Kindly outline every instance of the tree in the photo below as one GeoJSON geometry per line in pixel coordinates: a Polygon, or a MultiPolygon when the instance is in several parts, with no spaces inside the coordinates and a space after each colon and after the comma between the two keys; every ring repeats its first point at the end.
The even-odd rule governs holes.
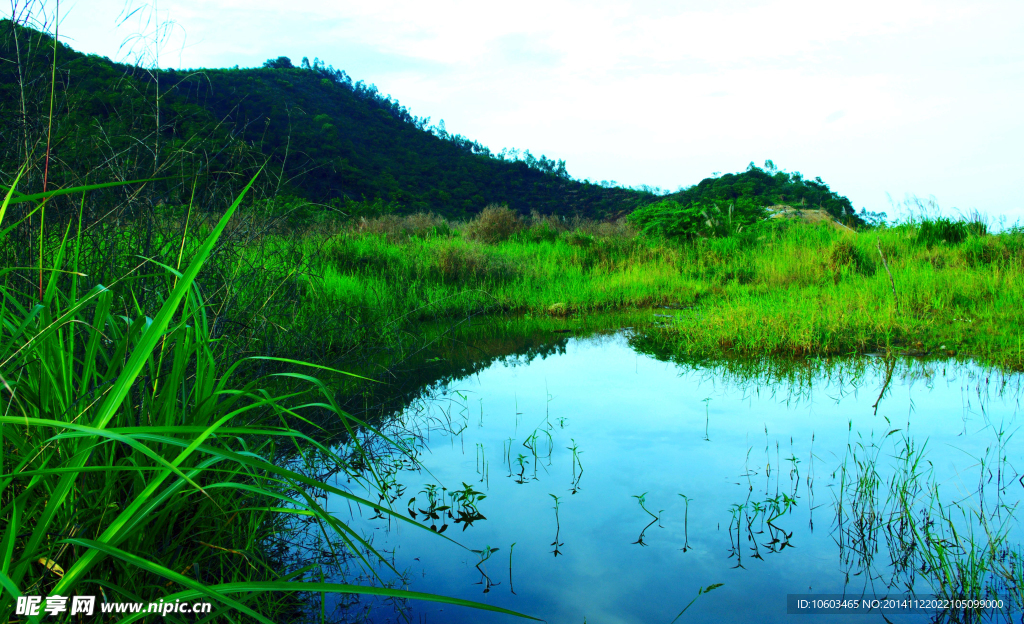
{"type": "Polygon", "coordinates": [[[291,69],[295,67],[289,57],[281,56],[276,59],[269,59],[264,63],[263,67],[273,69],[291,69]]]}

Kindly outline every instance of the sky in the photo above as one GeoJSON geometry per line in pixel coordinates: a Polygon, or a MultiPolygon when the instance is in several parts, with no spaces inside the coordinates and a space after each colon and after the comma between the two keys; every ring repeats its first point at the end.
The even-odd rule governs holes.
{"type": "Polygon", "coordinates": [[[147,4],[134,0],[63,0],[59,37],[77,50],[121,60],[155,63],[154,22],[167,26],[158,61],[163,68],[258,66],[270,57],[317,58],[392,95],[412,111],[493,149],[518,148],[565,161],[572,177],[676,190],[718,173],[737,172],[770,159],[782,169],[820,177],[859,208],[904,216],[907,197],[933,198],[946,215],[973,210],[1024,223],[1021,179],[1024,163],[1024,3],[1019,0],[865,0],[837,3],[804,0],[628,1],[521,0],[514,2],[378,0],[374,1],[168,0],[147,4]]]}

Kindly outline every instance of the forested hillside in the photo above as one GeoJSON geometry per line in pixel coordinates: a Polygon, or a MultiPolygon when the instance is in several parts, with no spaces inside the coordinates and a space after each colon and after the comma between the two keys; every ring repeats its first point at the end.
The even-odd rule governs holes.
{"type": "Polygon", "coordinates": [[[640,207],[629,215],[629,220],[645,234],[675,238],[686,238],[733,235],[770,217],[773,213],[769,206],[787,205],[798,206],[822,211],[844,225],[858,228],[877,224],[886,216],[882,213],[855,212],[849,199],[832,191],[820,177],[807,181],[800,172],[789,173],[779,170],[772,161],[767,160],[763,169],[751,162],[745,172],[704,179],[700,183],[640,207]]]}
{"type": "Polygon", "coordinates": [[[859,217],[849,199],[831,190],[821,178],[807,179],[799,172],[789,173],[781,170],[769,159],[761,169],[751,162],[745,172],[704,179],[700,183],[665,197],[682,205],[735,203],[737,208],[745,205],[763,207],[779,204],[820,208],[842,222],[859,221],[859,217]]]}
{"type": "MultiPolygon", "coordinates": [[[[245,176],[266,163],[274,196],[314,202],[349,213],[432,211],[453,219],[468,218],[490,203],[506,203],[517,211],[599,218],[626,212],[654,198],[651,192],[601,186],[571,179],[563,162],[516,151],[495,154],[483,146],[413,115],[389,96],[317,61],[296,67],[286,58],[273,59],[260,68],[175,71],[146,70],[79,53],[61,44],[57,46],[51,154],[61,165],[49,184],[59,186],[106,176],[115,180],[170,175],[182,181],[204,173],[199,192],[213,192],[228,179],[245,176]]],[[[26,157],[43,155],[50,116],[53,40],[48,35],[0,21],[0,54],[7,61],[0,66],[0,131],[3,135],[2,162],[3,182],[9,182],[26,157]]],[[[153,202],[181,203],[192,185],[168,183],[153,202]]]]}
{"type": "MultiPolygon", "coordinates": [[[[0,115],[0,183],[9,184],[23,163],[31,163],[21,188],[38,191],[45,174],[50,188],[93,182],[160,177],[172,178],[146,187],[144,194],[152,206],[183,204],[194,198],[212,209],[237,190],[237,182],[264,166],[262,195],[275,198],[269,209],[311,220],[331,213],[347,216],[431,212],[456,220],[469,218],[490,204],[507,204],[516,211],[600,219],[619,217],[660,199],[653,188],[619,188],[572,179],[564,162],[513,149],[494,153],[489,148],[420,117],[371,86],[317,60],[294,65],[287,57],[268,60],[262,67],[179,71],[146,69],[80,53],[60,43],[55,48],[49,35],[0,20],[0,115]],[[54,166],[48,167],[43,156],[48,152],[54,166]]],[[[848,199],[832,191],[822,180],[780,171],[769,160],[763,169],[752,165],[745,172],[710,178],[663,198],[698,212],[713,204],[733,204],[739,209],[785,203],[820,207],[848,225],[863,224],[848,199]]],[[[90,213],[108,211],[111,196],[131,192],[123,189],[90,199],[90,213]]]]}

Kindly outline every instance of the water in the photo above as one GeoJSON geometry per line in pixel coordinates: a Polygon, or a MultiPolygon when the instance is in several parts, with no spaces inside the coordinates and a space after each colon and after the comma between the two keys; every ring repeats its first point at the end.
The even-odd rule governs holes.
{"type": "MultiPolygon", "coordinates": [[[[1017,568],[1021,530],[1012,513],[1022,495],[1018,377],[998,374],[967,364],[871,359],[752,365],[740,362],[700,367],[663,361],[644,353],[644,340],[627,332],[563,340],[531,357],[502,356],[471,376],[445,383],[381,425],[390,435],[416,441],[422,468],[413,470],[407,462],[381,468],[397,510],[443,530],[454,542],[384,517],[371,518],[339,500],[328,500],[328,508],[367,536],[402,575],[377,569],[394,586],[497,605],[556,623],[671,622],[704,587],[722,585],[697,598],[678,621],[763,622],[810,621],[804,616],[786,614],[787,594],[929,594],[939,590],[935,561],[922,554],[921,540],[946,546],[950,561],[966,561],[995,542],[1003,571],[1017,568]],[[470,527],[443,512],[431,520],[430,487],[435,485],[433,509],[446,504],[472,520],[470,527]],[[909,494],[907,514],[895,493],[901,487],[909,494]],[[470,487],[461,504],[451,493],[470,487]]],[[[399,606],[413,622],[512,622],[516,617],[412,600],[399,606]]],[[[363,600],[344,617],[360,613],[375,621],[401,620],[394,604],[363,600]]],[[[878,616],[833,616],[827,621],[883,621],[878,616]]],[[[930,617],[889,615],[892,621],[924,622],[930,617]]],[[[356,482],[342,482],[357,494],[368,495],[356,482]]]]}

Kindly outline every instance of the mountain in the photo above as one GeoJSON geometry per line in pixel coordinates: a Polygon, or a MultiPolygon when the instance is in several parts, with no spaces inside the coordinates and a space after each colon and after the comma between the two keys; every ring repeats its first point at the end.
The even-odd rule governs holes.
{"type": "MultiPolygon", "coordinates": [[[[89,194],[87,213],[99,216],[143,197],[153,206],[186,204],[194,196],[198,204],[217,211],[257,170],[264,169],[257,195],[277,198],[269,206],[303,215],[311,219],[335,210],[351,215],[391,212],[433,212],[451,219],[466,219],[490,204],[506,204],[518,211],[598,219],[619,217],[659,200],[670,200],[682,206],[794,204],[820,208],[849,226],[865,223],[846,198],[832,191],[820,178],[806,179],[800,174],[781,172],[768,160],[763,169],[752,165],[744,172],[709,178],[669,196],[660,196],[651,188],[634,189],[610,187],[570,178],[564,162],[515,150],[495,154],[485,146],[414,115],[389,96],[315,59],[296,66],[286,57],[268,60],[263,67],[176,71],[147,69],[77,52],[46,34],[2,19],[0,29],[0,183],[8,185],[25,162],[31,163],[18,188],[39,191],[45,176],[50,188],[90,182],[165,177],[141,191],[118,189],[89,194]],[[44,159],[48,135],[50,163],[44,159]]],[[[64,201],[67,211],[79,209],[64,201]]]]}
{"type": "Polygon", "coordinates": [[[61,43],[56,45],[56,69],[53,65],[54,43],[50,35],[0,20],[0,111],[0,177],[8,184],[27,157],[35,164],[25,183],[40,184],[47,132],[52,131],[48,185],[52,187],[74,183],[170,176],[153,196],[153,203],[186,203],[196,175],[203,173],[199,193],[228,194],[233,182],[247,177],[265,164],[268,181],[266,193],[321,204],[350,213],[381,211],[432,212],[454,219],[467,218],[491,203],[507,204],[516,211],[600,218],[623,214],[656,197],[652,192],[603,186],[571,179],[563,162],[514,151],[495,154],[483,146],[412,115],[394,99],[316,60],[296,67],[285,57],[274,59],[257,69],[148,70],[77,52],[61,43]],[[54,84],[52,126],[50,120],[51,84],[54,84]]]}

